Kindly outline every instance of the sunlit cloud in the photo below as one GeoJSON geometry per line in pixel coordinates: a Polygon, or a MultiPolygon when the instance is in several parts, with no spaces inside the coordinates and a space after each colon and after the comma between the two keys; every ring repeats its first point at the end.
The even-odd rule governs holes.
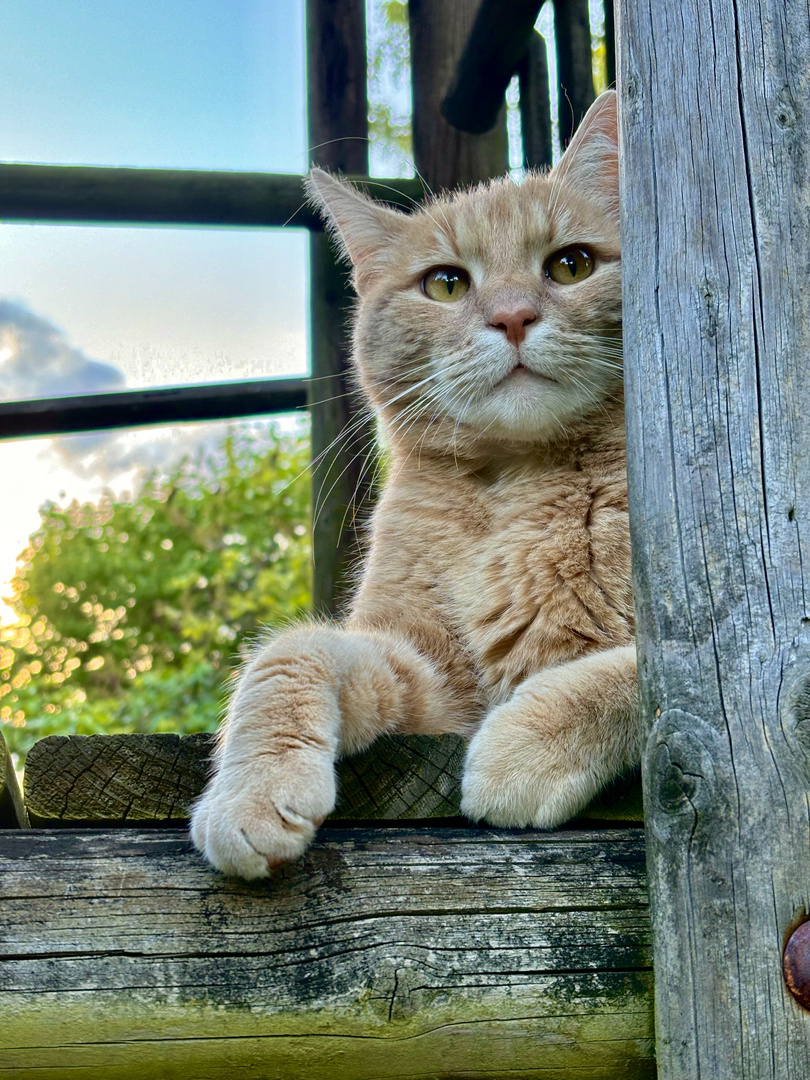
{"type": "MultiPolygon", "coordinates": [[[[21,301],[0,299],[0,400],[11,401],[119,391],[126,388],[124,375],[117,367],[91,358],[71,343],[66,333],[47,318],[33,311],[21,301]]],[[[94,478],[117,487],[137,488],[140,477],[153,470],[168,467],[185,455],[196,452],[215,439],[220,428],[213,425],[177,426],[136,431],[106,431],[52,438],[46,446],[62,466],[83,480],[94,478]]]]}
{"type": "Polygon", "coordinates": [[[79,349],[73,346],[60,328],[19,301],[0,298],[0,400],[9,401],[84,394],[122,389],[125,381],[122,372],[116,367],[91,359],[79,349]]]}

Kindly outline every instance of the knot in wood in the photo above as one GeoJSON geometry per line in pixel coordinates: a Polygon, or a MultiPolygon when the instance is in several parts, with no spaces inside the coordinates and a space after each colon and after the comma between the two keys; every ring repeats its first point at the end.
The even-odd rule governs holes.
{"type": "Polygon", "coordinates": [[[797,123],[798,117],[798,112],[795,101],[789,87],[785,85],[777,96],[774,114],[775,119],[778,126],[784,129],[791,128],[797,123]]]}
{"type": "Polygon", "coordinates": [[[810,672],[802,672],[794,681],[787,699],[787,718],[783,717],[783,725],[796,749],[804,758],[806,763],[810,766],[810,672]]]}
{"type": "Polygon", "coordinates": [[[785,982],[791,994],[806,1009],[810,1009],[810,921],[805,921],[793,933],[786,944],[783,956],[783,974],[785,982]]]}
{"type": "Polygon", "coordinates": [[[716,803],[718,796],[717,768],[722,768],[723,753],[718,734],[712,727],[697,717],[678,709],[669,709],[656,721],[646,752],[648,777],[657,813],[652,816],[652,828],[668,832],[667,819],[674,825],[678,822],[693,830],[706,812],[716,803]]]}

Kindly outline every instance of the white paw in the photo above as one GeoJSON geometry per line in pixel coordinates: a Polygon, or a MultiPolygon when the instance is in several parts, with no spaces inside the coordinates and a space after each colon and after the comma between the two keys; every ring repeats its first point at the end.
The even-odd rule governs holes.
{"type": "Polygon", "coordinates": [[[331,756],[321,751],[295,754],[294,766],[288,755],[277,757],[260,757],[248,764],[235,765],[225,762],[191,812],[191,836],[195,845],[214,867],[226,874],[252,879],[267,876],[275,867],[299,857],[311,843],[320,824],[334,808],[336,797],[334,766],[331,756]]]}
{"type": "Polygon", "coordinates": [[[462,782],[461,813],[473,820],[485,820],[492,824],[507,827],[553,828],[570,819],[591,800],[599,786],[594,776],[575,769],[563,747],[541,734],[535,725],[527,724],[520,710],[508,703],[489,714],[469,745],[462,782]]]}

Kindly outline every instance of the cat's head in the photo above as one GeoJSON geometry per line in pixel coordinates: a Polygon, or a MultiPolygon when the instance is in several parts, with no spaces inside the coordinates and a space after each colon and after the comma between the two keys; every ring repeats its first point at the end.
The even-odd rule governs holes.
{"type": "Polygon", "coordinates": [[[584,417],[601,409],[621,383],[621,294],[616,97],[612,90],[596,100],[556,168],[546,175],[531,172],[519,185],[507,178],[433,200],[409,215],[381,206],[325,172],[313,169],[307,187],[352,266],[359,301],[355,329],[355,360],[362,385],[382,416],[392,440],[455,448],[482,440],[526,444],[554,441],[584,417]]]}

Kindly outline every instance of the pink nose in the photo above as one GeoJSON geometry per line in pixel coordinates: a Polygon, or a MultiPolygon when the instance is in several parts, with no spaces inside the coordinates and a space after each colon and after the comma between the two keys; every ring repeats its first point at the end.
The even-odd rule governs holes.
{"type": "Polygon", "coordinates": [[[537,312],[528,306],[524,305],[519,307],[501,307],[491,316],[490,325],[504,332],[509,343],[518,347],[525,339],[527,327],[537,320],[537,312]]]}

